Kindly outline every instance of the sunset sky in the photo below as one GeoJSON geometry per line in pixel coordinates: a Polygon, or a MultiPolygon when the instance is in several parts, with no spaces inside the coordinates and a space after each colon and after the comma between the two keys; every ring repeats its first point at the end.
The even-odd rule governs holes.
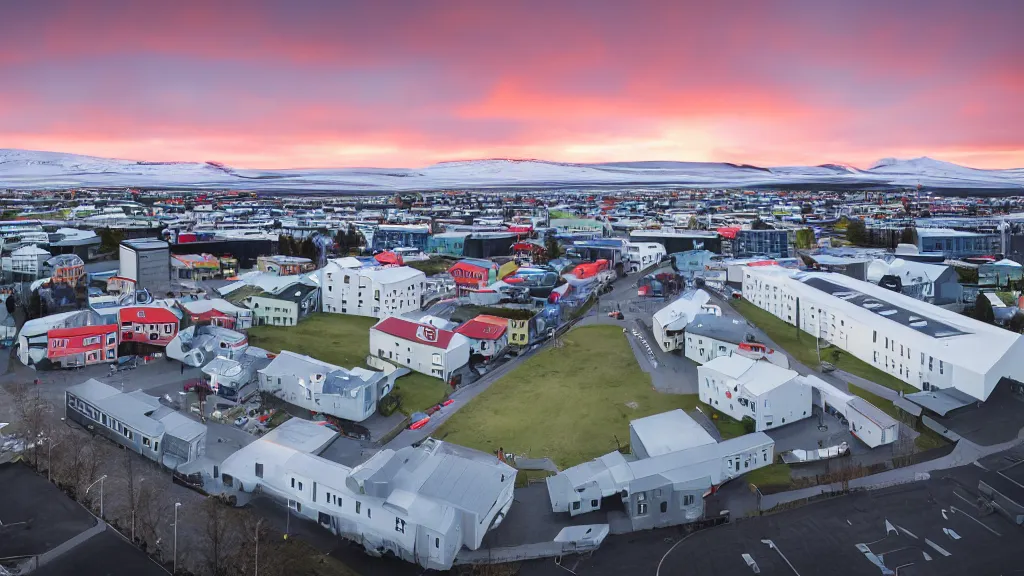
{"type": "Polygon", "coordinates": [[[577,162],[644,160],[728,161],[767,165],[845,163],[866,167],[879,158],[928,156],[977,167],[1024,167],[1024,0],[746,1],[415,1],[266,0],[78,1],[25,0],[4,3],[0,15],[0,148],[27,148],[136,159],[218,161],[241,167],[422,166],[444,160],[507,157],[577,162]]]}

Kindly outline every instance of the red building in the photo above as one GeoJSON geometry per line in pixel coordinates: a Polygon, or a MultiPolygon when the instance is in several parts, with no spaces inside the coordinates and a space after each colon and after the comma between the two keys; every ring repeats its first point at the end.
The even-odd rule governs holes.
{"type": "Polygon", "coordinates": [[[117,359],[118,337],[118,326],[114,324],[66,328],[57,328],[47,331],[47,358],[55,365],[65,368],[69,367],[90,365],[117,359]]]}
{"type": "Polygon", "coordinates": [[[136,306],[122,308],[117,312],[120,326],[120,339],[122,343],[132,342],[164,347],[177,335],[180,324],[180,318],[171,309],[160,306],[136,306]]]}
{"type": "Polygon", "coordinates": [[[448,272],[454,280],[460,292],[485,288],[498,279],[498,267],[495,263],[488,260],[467,258],[459,261],[449,268],[448,272]]]}

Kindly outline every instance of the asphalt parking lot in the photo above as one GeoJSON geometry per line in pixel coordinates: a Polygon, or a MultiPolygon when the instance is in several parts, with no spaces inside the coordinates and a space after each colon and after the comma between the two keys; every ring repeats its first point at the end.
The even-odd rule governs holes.
{"type": "MultiPolygon", "coordinates": [[[[970,466],[951,470],[933,479],[877,491],[861,492],[762,517],[738,520],[720,527],[698,532],[680,542],[685,533],[678,529],[657,530],[622,536],[611,536],[592,557],[565,561],[578,576],[684,574],[727,576],[754,574],[741,555],[748,553],[763,575],[828,574],[876,576],[882,572],[857,546],[864,543],[891,571],[900,566],[899,575],[979,575],[1020,573],[1024,532],[998,515],[981,516],[971,503],[981,469],[970,466]],[[951,529],[960,539],[947,535],[943,529],[951,529]],[[761,542],[770,538],[778,550],[761,542]]],[[[524,563],[523,576],[564,574],[564,569],[549,560],[524,563]]]]}

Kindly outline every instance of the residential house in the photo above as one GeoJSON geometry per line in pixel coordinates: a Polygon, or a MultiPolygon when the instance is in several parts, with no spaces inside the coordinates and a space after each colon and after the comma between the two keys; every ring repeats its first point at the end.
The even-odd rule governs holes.
{"type": "Polygon", "coordinates": [[[384,268],[380,267],[346,267],[344,262],[330,261],[321,271],[322,305],[323,312],[347,314],[383,318],[420,310],[426,277],[423,272],[406,266],[384,268]]]}
{"type": "Polygon", "coordinates": [[[758,432],[719,442],[710,441],[706,432],[683,412],[677,411],[630,428],[631,441],[638,444],[628,455],[616,450],[596,459],[564,470],[546,480],[552,512],[568,512],[573,516],[601,509],[603,499],[612,498],[621,501],[633,531],[696,522],[704,517],[704,495],[729,480],[751,471],[770,465],[774,460],[774,441],[764,433],[758,432]]]}
{"type": "Polygon", "coordinates": [[[144,306],[126,306],[119,308],[117,312],[120,329],[120,343],[135,343],[135,353],[144,353],[150,347],[165,347],[177,334],[180,327],[180,318],[175,310],[159,305],[148,305],[144,306]]]}
{"type": "Polygon", "coordinates": [[[737,319],[709,314],[696,314],[685,328],[685,339],[684,356],[700,364],[706,363],[718,356],[728,356],[733,354],[738,348],[741,343],[747,342],[750,335],[746,322],[737,319]]]}
{"type": "Polygon", "coordinates": [[[684,333],[687,325],[699,314],[720,314],[720,308],[710,303],[710,295],[701,289],[684,293],[680,297],[653,314],[652,321],[652,331],[659,346],[664,352],[670,352],[684,347],[684,333]]]}
{"type": "Polygon", "coordinates": [[[52,256],[49,252],[33,244],[29,244],[14,250],[9,258],[3,258],[3,264],[5,275],[9,275],[10,282],[31,282],[43,277],[44,265],[52,256]]]}
{"type": "Polygon", "coordinates": [[[181,301],[179,303],[192,324],[208,324],[238,331],[247,330],[252,324],[252,311],[246,308],[239,307],[224,299],[213,299],[209,300],[181,301]]]}
{"type": "Polygon", "coordinates": [[[278,276],[288,276],[300,274],[314,270],[316,267],[312,260],[308,258],[293,256],[274,255],[270,256],[259,256],[257,259],[257,270],[278,276]]]}
{"type": "MultiPolygon", "coordinates": [[[[225,460],[221,469],[225,491],[258,492],[284,500],[294,515],[315,522],[325,529],[361,545],[372,555],[390,554],[428,569],[442,571],[450,569],[460,549],[478,550],[486,533],[500,525],[512,505],[516,470],[493,456],[430,438],[417,445],[394,450],[384,448],[353,469],[315,455],[313,449],[298,447],[295,438],[302,439],[304,428],[315,428],[309,434],[324,432],[322,427],[293,418],[272,432],[237,451],[225,460]]],[[[310,440],[309,447],[322,442],[310,440]]]]}
{"type": "Polygon", "coordinates": [[[277,293],[263,293],[246,298],[246,304],[252,311],[255,325],[293,326],[317,309],[320,291],[318,287],[299,282],[281,288],[277,293]]]}
{"type": "Polygon", "coordinates": [[[471,354],[476,354],[488,358],[505,349],[509,342],[508,319],[487,315],[478,315],[456,328],[455,332],[464,336],[470,341],[470,348],[471,354]]]}
{"type": "Polygon", "coordinates": [[[320,413],[355,422],[361,422],[375,414],[379,399],[391,391],[385,373],[357,367],[347,369],[324,362],[311,357],[284,350],[265,367],[259,370],[259,390],[272,394],[289,403],[314,413],[320,413]]]}
{"type": "Polygon", "coordinates": [[[370,352],[378,357],[415,371],[449,381],[454,373],[468,364],[470,353],[470,342],[464,335],[393,316],[380,321],[370,329],[370,352]]]}
{"type": "Polygon", "coordinates": [[[221,267],[220,260],[215,256],[208,254],[176,254],[171,256],[171,265],[174,277],[179,280],[202,281],[218,277],[221,272],[221,267]]]}
{"type": "Polygon", "coordinates": [[[457,291],[461,294],[465,292],[482,289],[499,280],[499,265],[489,260],[464,258],[456,263],[447,270],[456,283],[457,291]]]}
{"type": "Polygon", "coordinates": [[[118,324],[109,324],[64,328],[54,328],[47,332],[48,347],[47,357],[53,366],[62,368],[77,367],[115,361],[118,356],[118,324]]]}
{"type": "Polygon", "coordinates": [[[756,431],[766,431],[812,416],[812,389],[797,378],[798,374],[794,371],[782,368],[764,360],[755,360],[737,355],[719,356],[698,367],[699,398],[703,402],[738,421],[748,418],[754,421],[756,431]]]}
{"type": "Polygon", "coordinates": [[[45,369],[55,365],[59,367],[84,365],[85,358],[79,365],[77,355],[86,351],[103,350],[103,356],[106,357],[106,328],[109,324],[102,315],[92,310],[77,310],[50,315],[25,322],[17,336],[17,354],[20,361],[27,366],[35,366],[45,369]],[[89,333],[74,337],[61,335],[51,344],[50,331],[76,329],[78,328],[90,328],[89,333]],[[100,346],[91,343],[87,346],[83,344],[86,339],[96,335],[102,335],[100,346]],[[91,333],[94,328],[95,334],[91,333]]]}

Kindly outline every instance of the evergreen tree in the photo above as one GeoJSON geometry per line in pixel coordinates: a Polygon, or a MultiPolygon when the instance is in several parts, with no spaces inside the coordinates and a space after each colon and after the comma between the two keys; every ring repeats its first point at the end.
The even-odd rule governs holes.
{"type": "Polygon", "coordinates": [[[902,230],[899,242],[905,244],[911,244],[916,245],[916,230],[912,227],[906,227],[902,230]]]}
{"type": "Polygon", "coordinates": [[[981,321],[991,324],[994,324],[995,320],[994,312],[990,301],[983,293],[979,293],[976,298],[974,310],[974,318],[981,321]]]}
{"type": "Polygon", "coordinates": [[[548,235],[545,240],[546,255],[549,261],[559,258],[561,254],[561,250],[557,238],[553,235],[548,235]]]}
{"type": "Polygon", "coordinates": [[[847,241],[854,245],[859,246],[867,245],[868,237],[866,227],[863,221],[859,219],[853,219],[848,222],[846,234],[847,241]]]}

